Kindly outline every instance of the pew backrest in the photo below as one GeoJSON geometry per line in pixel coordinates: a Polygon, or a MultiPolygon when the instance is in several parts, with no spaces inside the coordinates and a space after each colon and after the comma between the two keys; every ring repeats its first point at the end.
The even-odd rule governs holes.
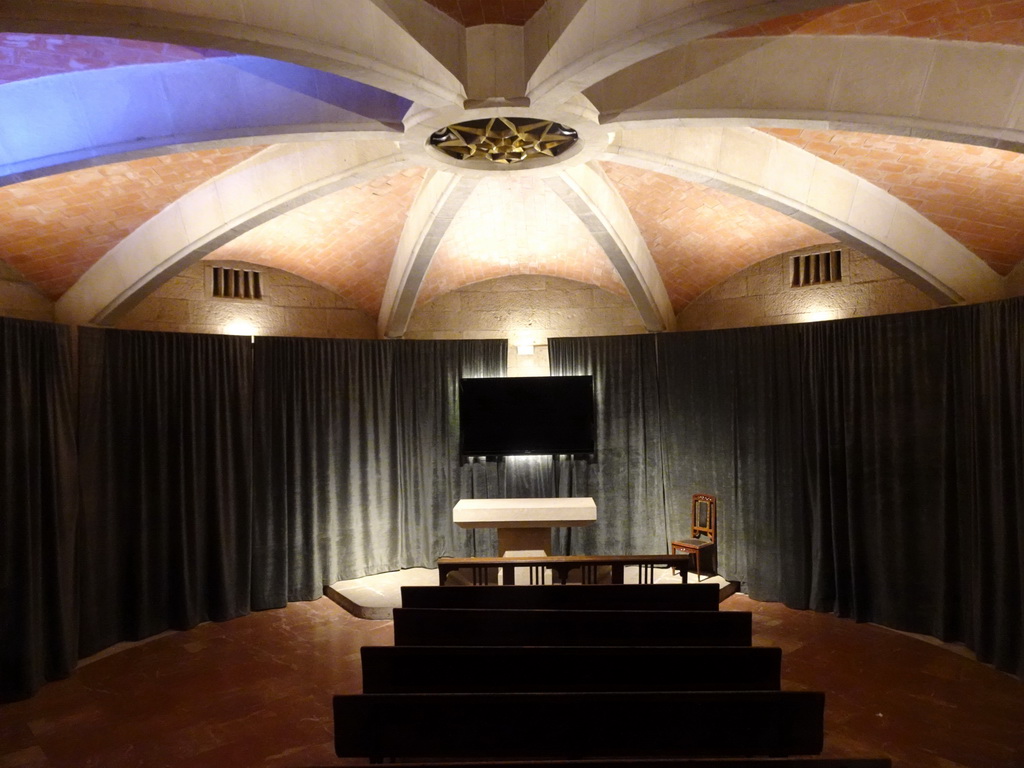
{"type": "Polygon", "coordinates": [[[566,585],[574,573],[583,584],[598,584],[606,577],[614,584],[625,584],[626,567],[636,567],[640,584],[652,584],[656,582],[659,569],[668,568],[686,571],[689,566],[689,554],[643,554],[639,555],[592,555],[471,557],[463,558],[447,557],[437,558],[439,585],[444,586],[449,583],[449,575],[461,571],[469,577],[473,585],[486,585],[497,572],[501,571],[503,586],[516,585],[516,571],[523,571],[531,584],[544,584],[549,577],[557,584],[566,585]]]}
{"type": "Polygon", "coordinates": [[[440,646],[368,646],[361,648],[363,693],[543,692],[548,691],[693,691],[780,690],[781,649],[774,647],[630,647],[500,646],[478,647],[440,646]]]}
{"type": "MultiPolygon", "coordinates": [[[[810,756],[789,758],[650,758],[573,760],[570,765],[564,761],[550,760],[469,762],[460,760],[457,768],[892,768],[892,760],[888,758],[845,758],[810,756]]],[[[403,768],[451,768],[451,762],[403,762],[403,768]]]]}
{"type": "Polygon", "coordinates": [[[727,611],[641,611],[481,609],[394,608],[394,645],[436,645],[488,646],[499,645],[601,646],[748,646],[752,643],[752,618],[749,612],[727,611]]]}
{"type": "Polygon", "coordinates": [[[546,759],[575,759],[599,757],[710,757],[814,755],[823,748],[824,693],[775,691],[771,692],[657,692],[446,694],[367,694],[341,695],[334,698],[335,749],[338,757],[389,758],[546,759]]]}
{"type": "Polygon", "coordinates": [[[712,582],[694,584],[653,584],[523,585],[512,588],[498,585],[472,586],[401,586],[401,603],[403,607],[428,608],[516,608],[520,609],[597,610],[717,610],[719,602],[719,586],[712,582]]]}

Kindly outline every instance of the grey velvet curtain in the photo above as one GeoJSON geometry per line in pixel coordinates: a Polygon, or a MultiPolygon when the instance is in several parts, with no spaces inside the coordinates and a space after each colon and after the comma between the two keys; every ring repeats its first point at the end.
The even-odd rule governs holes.
{"type": "Polygon", "coordinates": [[[397,361],[396,409],[400,423],[401,511],[400,529],[403,566],[435,567],[436,557],[492,554],[493,531],[459,528],[451,523],[451,509],[463,495],[464,471],[459,453],[458,379],[505,376],[507,367],[507,343],[502,340],[468,340],[464,341],[411,341],[395,342],[397,361]]]}
{"type": "Polygon", "coordinates": [[[800,328],[791,326],[767,329],[747,329],[698,333],[666,334],[658,338],[662,407],[662,451],[668,470],[664,477],[669,539],[688,535],[692,494],[700,492],[717,496],[719,505],[717,563],[719,572],[743,583],[748,594],[757,599],[777,600],[784,585],[806,580],[807,546],[812,534],[806,517],[795,512],[805,507],[799,448],[803,444],[799,428],[806,415],[800,388],[803,360],[798,342],[800,328]]]}
{"type": "Polygon", "coordinates": [[[168,629],[185,629],[207,620],[225,620],[248,612],[249,603],[251,487],[251,342],[245,337],[132,332],[84,328],[80,330],[80,375],[79,436],[82,503],[77,552],[81,624],[79,650],[83,657],[122,640],[141,639],[168,629]]]}
{"type": "Polygon", "coordinates": [[[255,372],[257,425],[255,435],[256,487],[254,560],[254,607],[263,608],[321,596],[325,583],[411,566],[432,566],[437,556],[470,553],[473,536],[453,526],[450,515],[462,481],[458,454],[457,383],[461,376],[502,375],[505,364],[505,341],[378,341],[257,338],[255,372]]]}
{"type": "Polygon", "coordinates": [[[282,607],[287,601],[315,599],[323,595],[323,583],[397,568],[400,544],[393,524],[399,513],[399,473],[394,415],[391,400],[395,364],[393,349],[373,341],[257,338],[256,342],[255,403],[255,484],[253,574],[254,608],[282,607]]]}
{"type": "Polygon", "coordinates": [[[666,495],[682,521],[689,497],[696,490],[720,495],[720,558],[722,573],[746,583],[750,595],[967,643],[981,658],[1018,675],[1023,675],[1024,557],[1024,300],[946,310],[782,328],[662,336],[659,340],[663,382],[666,463],[679,471],[666,477],[666,495]]]}
{"type": "Polygon", "coordinates": [[[589,481],[603,520],[581,544],[584,551],[638,548],[662,552],[668,540],[686,530],[691,494],[708,491],[719,497],[719,571],[742,582],[750,595],[966,643],[983,660],[1024,677],[1024,299],[946,310],[818,324],[624,339],[555,340],[550,346],[554,373],[594,373],[598,383],[598,456],[589,481]]]}
{"type": "Polygon", "coordinates": [[[745,583],[750,595],[963,642],[1001,669],[1024,675],[1024,300],[812,325],[687,334],[551,340],[552,373],[594,375],[597,398],[596,456],[528,460],[523,466],[459,460],[456,386],[462,375],[504,375],[505,342],[392,342],[243,338],[81,330],[77,446],[72,403],[72,365],[68,330],[52,325],[0,319],[0,461],[0,567],[2,574],[0,667],[3,697],[23,696],[71,669],[75,657],[117,642],[321,595],[324,582],[379,570],[430,564],[441,554],[491,554],[493,543],[451,526],[450,508],[459,497],[493,495],[594,495],[600,522],[560,542],[575,552],[659,552],[685,527],[692,492],[719,495],[719,572],[745,583]]]}
{"type": "Polygon", "coordinates": [[[75,645],[74,582],[74,536],[78,503],[74,426],[71,345],[68,327],[0,318],[0,531],[0,700],[22,698],[36,691],[45,681],[67,676],[77,656],[75,645]]]}
{"type": "Polygon", "coordinates": [[[558,482],[562,496],[594,496],[598,506],[598,519],[595,524],[572,530],[569,550],[573,553],[646,553],[666,551],[666,523],[664,499],[656,335],[549,340],[549,353],[552,375],[593,375],[595,395],[595,456],[591,459],[565,457],[559,460],[558,482]]]}

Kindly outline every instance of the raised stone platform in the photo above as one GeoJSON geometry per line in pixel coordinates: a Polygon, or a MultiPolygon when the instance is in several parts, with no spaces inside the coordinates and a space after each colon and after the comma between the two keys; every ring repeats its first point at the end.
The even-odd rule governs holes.
{"type": "MultiPolygon", "coordinates": [[[[391,620],[392,609],[401,605],[400,587],[404,585],[420,585],[435,586],[439,584],[437,569],[411,568],[344,581],[339,581],[325,587],[325,595],[358,618],[378,620],[391,620]]],[[[702,577],[702,582],[710,581],[719,585],[720,601],[736,592],[738,585],[719,576],[702,577]]],[[[693,573],[672,573],[671,569],[666,569],[655,583],[680,583],[683,575],[687,576],[689,582],[697,582],[697,576],[693,573]]],[[[636,583],[638,569],[630,566],[626,571],[626,583],[636,583]]],[[[509,586],[511,590],[517,587],[509,586]]]]}

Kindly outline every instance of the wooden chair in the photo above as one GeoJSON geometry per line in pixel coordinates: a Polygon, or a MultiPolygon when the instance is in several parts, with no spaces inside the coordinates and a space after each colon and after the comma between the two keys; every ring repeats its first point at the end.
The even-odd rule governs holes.
{"type": "Polygon", "coordinates": [[[690,537],[670,542],[673,555],[681,551],[693,556],[699,582],[701,575],[701,552],[706,550],[714,552],[716,534],[717,500],[715,496],[707,494],[694,494],[692,499],[690,537]]]}

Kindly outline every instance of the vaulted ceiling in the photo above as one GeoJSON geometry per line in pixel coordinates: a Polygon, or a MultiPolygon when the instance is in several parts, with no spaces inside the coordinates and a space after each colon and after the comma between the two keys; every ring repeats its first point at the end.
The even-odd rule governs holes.
{"type": "Polygon", "coordinates": [[[381,336],[400,336],[421,303],[478,280],[517,274],[555,275],[585,282],[632,299],[650,330],[673,328],[675,315],[706,290],[759,260],[799,248],[841,241],[882,262],[946,305],[1002,298],[1011,273],[1024,268],[1024,9],[1019,2],[887,0],[851,3],[661,0],[304,0],[300,2],[176,0],[7,0],[0,9],[0,260],[56,303],[56,317],[65,322],[107,324],[199,258],[242,260],[291,271],[347,298],[377,320],[381,336]],[[509,165],[451,158],[428,144],[441,127],[492,118],[562,123],[579,136],[570,150],[509,165]]]}

